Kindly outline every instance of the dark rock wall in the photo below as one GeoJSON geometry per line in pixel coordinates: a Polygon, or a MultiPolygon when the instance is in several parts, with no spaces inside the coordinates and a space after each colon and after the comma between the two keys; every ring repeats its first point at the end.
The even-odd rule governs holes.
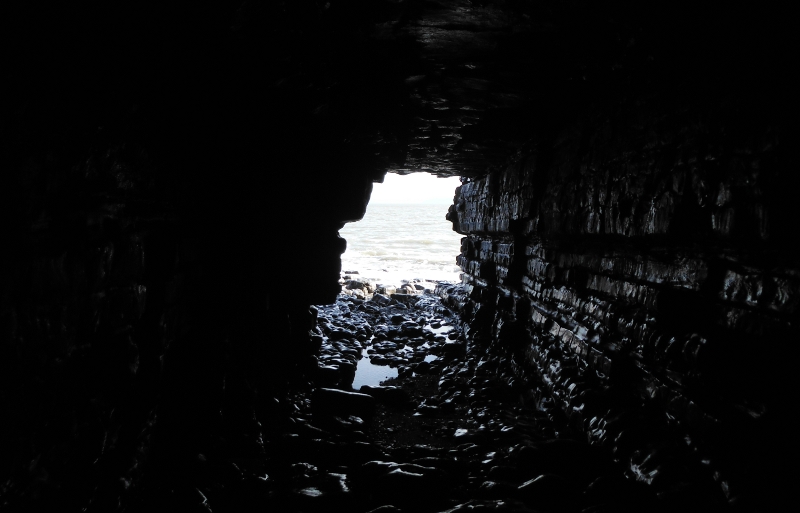
{"type": "Polygon", "coordinates": [[[369,27],[380,14],[358,6],[327,8],[314,2],[206,2],[184,8],[155,2],[133,4],[4,6],[3,57],[7,87],[1,106],[3,172],[0,181],[0,418],[0,508],[62,511],[170,508],[170,500],[191,505],[193,490],[208,477],[202,461],[260,455],[262,432],[280,428],[289,388],[317,367],[310,331],[316,319],[311,304],[330,303],[339,291],[340,255],[346,247],[337,230],[364,214],[373,181],[381,180],[389,158],[400,150],[382,130],[400,124],[396,108],[403,98],[403,70],[386,71],[386,64],[401,65],[404,51],[396,41],[368,44],[369,27]]]}
{"type": "MultiPolygon", "coordinates": [[[[0,471],[3,477],[3,505],[12,508],[108,511],[151,499],[166,507],[162,494],[198,478],[190,473],[199,454],[255,454],[261,430],[252,413],[258,408],[261,420],[276,418],[291,382],[303,379],[307,370],[317,367],[308,333],[316,317],[307,305],[335,297],[343,241],[337,237],[336,219],[354,215],[345,208],[320,211],[332,223],[291,235],[289,227],[277,233],[283,244],[296,248],[295,264],[287,263],[288,255],[271,256],[256,222],[245,219],[217,219],[230,233],[215,229],[192,207],[186,207],[151,184],[152,161],[141,151],[130,151],[122,145],[87,152],[87,160],[70,165],[56,160],[30,158],[24,167],[10,170],[28,190],[6,199],[15,217],[5,217],[0,298],[2,337],[0,364],[0,406],[4,416],[0,432],[0,471]]],[[[236,207],[222,195],[208,200],[208,209],[236,207]]],[[[290,198],[302,203],[298,187],[290,198]]]]}
{"type": "Polygon", "coordinates": [[[30,164],[35,182],[28,185],[37,192],[23,213],[25,224],[4,223],[4,227],[21,231],[4,250],[2,282],[2,399],[3,419],[1,453],[5,505],[19,506],[20,495],[55,506],[60,500],[68,510],[87,503],[97,487],[115,490],[132,477],[152,431],[156,390],[161,372],[161,357],[169,343],[163,315],[175,305],[177,243],[169,239],[169,212],[154,212],[154,203],[138,201],[122,152],[113,151],[73,171],[73,177],[30,164]]]}
{"type": "Polygon", "coordinates": [[[562,420],[564,428],[612,451],[630,476],[668,492],[679,487],[712,489],[736,502],[762,500],[781,477],[771,470],[789,438],[784,430],[791,413],[791,379],[798,329],[796,322],[800,297],[800,265],[792,211],[797,182],[787,154],[789,143],[776,114],[758,100],[727,87],[718,98],[692,104],[668,94],[618,104],[526,147],[506,167],[462,184],[447,217],[464,237],[459,260],[469,295],[460,304],[476,342],[496,344],[510,352],[518,373],[530,382],[535,403],[562,420]]]}
{"type": "Polygon", "coordinates": [[[789,15],[743,2],[718,10],[662,1],[649,9],[584,2],[315,0],[225,2],[212,0],[183,7],[160,2],[3,5],[2,56],[5,92],[0,107],[0,413],[0,508],[101,511],[184,498],[206,477],[202,458],[262,452],[261,433],[279,425],[290,382],[315,366],[311,304],[331,302],[338,290],[342,224],[363,216],[372,186],[389,169],[477,177],[462,187],[451,219],[467,237],[461,259],[472,293],[464,314],[475,322],[474,336],[509,346],[522,373],[546,384],[537,400],[563,413],[567,425],[614,450],[636,475],[657,485],[664,475],[696,475],[734,490],[759,488],[771,479],[765,469],[781,437],[764,438],[786,415],[798,290],[793,197],[797,189],[784,128],[793,115],[788,83],[789,15]],[[509,166],[481,175],[529,140],[509,166]]]}

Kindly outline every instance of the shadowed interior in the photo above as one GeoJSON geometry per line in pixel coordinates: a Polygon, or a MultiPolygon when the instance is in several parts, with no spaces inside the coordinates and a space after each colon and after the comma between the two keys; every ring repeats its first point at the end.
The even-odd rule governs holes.
{"type": "MultiPolygon", "coordinates": [[[[346,223],[363,218],[373,185],[390,172],[463,177],[447,216],[461,239],[462,284],[436,288],[466,346],[502,353],[501,372],[513,377],[516,397],[561,431],[537,455],[574,440],[614,462],[612,474],[644,486],[656,509],[770,511],[791,488],[778,466],[789,445],[800,273],[794,200],[799,178],[788,157],[796,101],[791,70],[795,32],[783,7],[753,3],[527,1],[315,0],[223,2],[210,0],[187,7],[154,2],[3,6],[4,94],[0,119],[4,171],[0,175],[0,411],[0,507],[10,511],[305,510],[328,507],[300,501],[283,507],[256,475],[231,475],[229,463],[268,460],[295,423],[295,409],[322,400],[320,347],[334,338],[317,320],[317,307],[337,302],[344,240],[337,233],[346,223]]],[[[605,503],[541,502],[525,495],[543,481],[507,493],[535,510],[596,511],[605,503]]],[[[372,453],[359,460],[350,452],[329,469],[330,482],[362,482],[353,468],[381,460],[372,453]]],[[[463,498],[501,500],[506,492],[471,492],[471,480],[463,498]]],[[[354,501],[341,503],[361,512],[382,504],[354,501]]],[[[408,511],[443,511],[455,504],[433,504],[408,511]]],[[[379,467],[421,476],[417,467],[379,467]]]]}

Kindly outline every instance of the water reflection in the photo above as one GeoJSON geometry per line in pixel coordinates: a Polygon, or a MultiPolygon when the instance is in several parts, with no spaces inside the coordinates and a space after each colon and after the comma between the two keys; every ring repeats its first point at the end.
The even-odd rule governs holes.
{"type": "Polygon", "coordinates": [[[398,369],[387,366],[381,366],[372,364],[368,356],[367,349],[362,349],[362,356],[357,365],[355,377],[353,381],[352,388],[357,391],[364,385],[377,386],[383,381],[390,378],[396,378],[398,374],[398,369]]]}

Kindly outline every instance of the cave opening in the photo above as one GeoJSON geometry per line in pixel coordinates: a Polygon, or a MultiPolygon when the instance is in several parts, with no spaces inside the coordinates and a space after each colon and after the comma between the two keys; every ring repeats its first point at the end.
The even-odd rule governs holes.
{"type": "MultiPolygon", "coordinates": [[[[794,440],[800,268],[797,246],[796,91],[791,73],[796,36],[789,2],[587,1],[455,0],[209,0],[184,7],[145,0],[97,6],[31,2],[3,6],[7,85],[0,109],[0,241],[0,511],[287,511],[421,512],[777,511],[793,500],[790,450],[794,440]],[[369,251],[354,233],[372,222],[383,186],[432,174],[463,178],[447,208],[431,207],[458,255],[454,278],[424,293],[439,268],[416,272],[413,262],[432,264],[424,249],[393,247],[404,230],[416,243],[429,234],[402,217],[428,207],[385,205],[381,235],[369,251]],[[359,358],[398,374],[366,387],[355,379],[359,358]],[[376,246],[403,266],[373,260],[376,246]]],[[[424,199],[425,185],[408,192],[390,192],[390,203],[424,199]]]]}
{"type": "MultiPolygon", "coordinates": [[[[342,257],[342,294],[380,303],[396,302],[407,295],[417,296],[433,294],[438,284],[452,284],[460,281],[460,269],[455,260],[460,251],[461,235],[453,231],[451,222],[445,218],[461,180],[457,177],[439,177],[425,173],[406,175],[388,173],[383,182],[373,184],[370,200],[363,219],[349,223],[339,233],[347,242],[347,248],[342,257]]],[[[362,386],[375,387],[384,382],[398,377],[398,360],[387,358],[380,340],[371,335],[363,344],[350,387],[358,392],[362,386]]],[[[433,329],[428,322],[422,322],[422,328],[427,327],[438,334],[447,332],[449,328],[440,324],[433,329]]],[[[430,362],[436,360],[436,355],[420,353],[416,361],[430,362]]],[[[414,353],[414,345],[400,344],[396,351],[414,353]]],[[[426,343],[421,352],[431,347],[426,343]]]]}
{"type": "Polygon", "coordinates": [[[427,282],[429,287],[437,281],[459,282],[460,271],[455,260],[460,251],[461,235],[453,231],[452,223],[445,218],[461,179],[457,177],[440,178],[426,173],[416,173],[406,176],[389,173],[382,183],[373,184],[372,194],[364,216],[361,220],[349,223],[338,233],[347,241],[347,248],[342,257],[342,275],[357,275],[361,278],[381,285],[399,288],[414,280],[427,282]]]}

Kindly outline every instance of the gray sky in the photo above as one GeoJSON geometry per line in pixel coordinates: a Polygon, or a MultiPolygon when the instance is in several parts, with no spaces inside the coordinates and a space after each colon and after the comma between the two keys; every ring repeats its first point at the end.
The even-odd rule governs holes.
{"type": "Polygon", "coordinates": [[[458,177],[439,178],[428,173],[421,172],[403,176],[388,172],[383,183],[374,183],[370,204],[381,204],[396,203],[407,204],[411,203],[448,204],[452,203],[455,188],[461,184],[458,177]]]}

